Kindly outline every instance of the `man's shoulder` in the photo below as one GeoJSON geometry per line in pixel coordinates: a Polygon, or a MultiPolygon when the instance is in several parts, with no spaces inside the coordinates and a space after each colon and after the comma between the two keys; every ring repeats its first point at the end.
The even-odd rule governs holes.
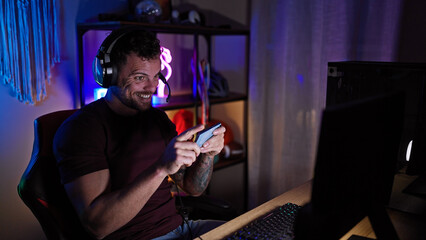
{"type": "Polygon", "coordinates": [[[102,116],[106,114],[106,106],[107,108],[105,101],[99,100],[97,100],[85,106],[78,110],[67,119],[65,121],[62,125],[85,125],[89,124],[93,122],[101,122],[104,117],[102,116]]]}
{"type": "Polygon", "coordinates": [[[81,108],[77,113],[77,115],[88,116],[95,116],[104,115],[108,113],[108,107],[106,101],[102,98],[98,100],[97,100],[86,105],[81,108]]]}
{"type": "Polygon", "coordinates": [[[109,110],[108,106],[104,98],[101,98],[86,105],[80,109],[82,113],[89,114],[103,114],[109,110]]]}

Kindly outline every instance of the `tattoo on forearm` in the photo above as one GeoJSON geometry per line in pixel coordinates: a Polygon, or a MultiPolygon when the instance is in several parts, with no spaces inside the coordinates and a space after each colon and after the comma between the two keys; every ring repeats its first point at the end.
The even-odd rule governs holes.
{"type": "Polygon", "coordinates": [[[200,161],[197,167],[197,170],[195,174],[193,174],[192,179],[192,184],[196,192],[203,192],[206,188],[210,178],[212,170],[213,161],[213,157],[209,156],[200,159],[200,161]]]}

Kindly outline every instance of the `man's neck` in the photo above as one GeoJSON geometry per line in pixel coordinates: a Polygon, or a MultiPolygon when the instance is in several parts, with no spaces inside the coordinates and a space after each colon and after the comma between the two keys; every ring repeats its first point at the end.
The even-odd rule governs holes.
{"type": "Polygon", "coordinates": [[[129,107],[123,104],[119,98],[117,98],[109,88],[105,96],[105,100],[110,109],[117,114],[125,116],[131,116],[136,115],[139,111],[135,109],[129,107]]]}

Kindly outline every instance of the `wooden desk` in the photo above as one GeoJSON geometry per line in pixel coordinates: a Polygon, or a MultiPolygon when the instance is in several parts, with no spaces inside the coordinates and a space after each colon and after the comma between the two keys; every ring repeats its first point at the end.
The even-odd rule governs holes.
{"type": "MultiPolygon", "coordinates": [[[[238,230],[257,218],[269,211],[288,202],[291,202],[302,206],[310,201],[310,197],[312,185],[312,181],[309,181],[249,211],[211,231],[201,236],[202,240],[211,240],[222,239],[238,230]]],[[[424,240],[426,235],[426,220],[424,216],[414,215],[413,214],[396,210],[388,209],[387,211],[400,239],[403,240],[424,240]]],[[[372,228],[368,217],[366,217],[340,239],[345,240],[353,235],[357,235],[374,239],[376,239],[376,236],[372,228]]],[[[396,176],[395,183],[400,182],[400,177],[396,176]]],[[[407,183],[403,183],[402,187],[406,186],[407,183]]],[[[396,189],[396,192],[400,192],[400,189],[396,189]]],[[[394,184],[396,187],[398,184],[394,184]]]]}
{"type": "Polygon", "coordinates": [[[251,222],[253,220],[263,215],[267,212],[288,202],[291,202],[299,205],[303,205],[309,202],[310,198],[311,188],[311,181],[309,181],[300,186],[293,189],[263,204],[255,208],[224,224],[201,236],[202,240],[211,240],[222,239],[251,222]]]}
{"type": "MultiPolygon", "coordinates": [[[[277,197],[247,212],[232,220],[227,222],[219,227],[201,236],[202,240],[211,240],[222,239],[251,222],[253,220],[263,215],[267,212],[277,207],[289,202],[297,204],[302,206],[310,201],[310,197],[311,191],[312,183],[313,182],[309,181],[289,191],[284,193],[277,197]]],[[[371,227],[370,223],[367,217],[366,217],[357,225],[350,231],[344,236],[340,239],[347,239],[354,234],[371,238],[375,238],[374,232],[371,227]]]]}

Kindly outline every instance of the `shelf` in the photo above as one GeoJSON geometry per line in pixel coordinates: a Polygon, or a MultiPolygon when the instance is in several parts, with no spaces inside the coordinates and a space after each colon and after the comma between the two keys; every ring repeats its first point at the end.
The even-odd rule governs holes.
{"type": "MultiPolygon", "coordinates": [[[[83,35],[90,30],[112,30],[124,27],[130,27],[130,26],[148,30],[158,33],[183,34],[187,34],[196,36],[201,35],[209,38],[213,36],[244,36],[248,39],[250,33],[249,29],[236,29],[193,25],[163,24],[155,24],[139,22],[123,21],[105,21],[101,22],[93,22],[77,23],[77,36],[78,40],[77,43],[78,47],[79,65],[80,95],[80,102],[81,106],[85,106],[85,98],[82,86],[84,86],[83,59],[84,52],[83,51],[83,35]]],[[[172,97],[171,102],[168,104],[157,105],[164,110],[174,109],[181,107],[185,107],[194,106],[192,97],[191,95],[185,96],[176,96],[178,95],[172,97]]],[[[212,103],[227,101],[225,100],[219,100],[211,99],[212,103]]],[[[247,99],[247,97],[238,96],[236,100],[247,99]]],[[[198,48],[198,41],[194,40],[195,48],[198,48]]],[[[232,101],[234,97],[226,98],[232,101]]]]}
{"type": "MultiPolygon", "coordinates": [[[[169,103],[163,104],[158,104],[154,107],[159,108],[165,110],[172,110],[182,108],[194,107],[194,103],[198,106],[202,105],[201,104],[200,100],[194,101],[194,97],[190,94],[187,94],[183,95],[171,95],[169,103]]],[[[211,105],[228,102],[243,100],[247,100],[247,96],[243,94],[230,92],[227,97],[219,98],[211,98],[209,99],[210,105],[211,105]]]]}
{"type": "Polygon", "coordinates": [[[212,27],[193,25],[162,24],[155,24],[138,22],[120,21],[106,21],[104,22],[93,22],[81,23],[77,24],[78,31],[99,30],[111,30],[127,26],[132,26],[139,27],[159,33],[189,34],[215,35],[249,35],[249,29],[238,29],[226,28],[212,27]]]}

